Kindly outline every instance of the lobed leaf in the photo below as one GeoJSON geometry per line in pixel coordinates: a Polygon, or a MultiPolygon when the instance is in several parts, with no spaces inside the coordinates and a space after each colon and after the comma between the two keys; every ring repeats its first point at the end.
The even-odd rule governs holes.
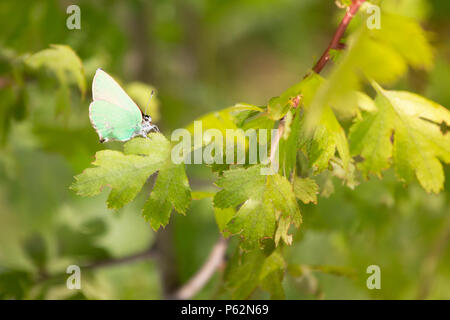
{"type": "Polygon", "coordinates": [[[362,119],[356,121],[350,132],[351,149],[353,155],[362,155],[363,161],[358,165],[366,176],[371,173],[381,175],[381,170],[388,167],[393,163],[398,176],[406,182],[410,182],[414,175],[426,191],[438,193],[443,187],[444,181],[444,174],[441,162],[450,163],[450,135],[441,128],[450,122],[450,112],[441,106],[420,96],[407,92],[384,90],[374,82],[374,86],[378,93],[375,102],[377,108],[376,112],[365,113],[362,119]]]}

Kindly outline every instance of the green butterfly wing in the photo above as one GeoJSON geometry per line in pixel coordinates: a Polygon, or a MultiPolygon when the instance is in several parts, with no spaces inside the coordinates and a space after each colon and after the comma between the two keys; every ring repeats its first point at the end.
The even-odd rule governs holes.
{"type": "Polygon", "coordinates": [[[99,135],[100,140],[105,141],[112,140],[127,141],[141,131],[141,123],[137,121],[133,115],[125,109],[118,106],[107,101],[102,100],[98,100],[91,103],[89,108],[90,112],[89,113],[91,122],[99,135]]]}
{"type": "Polygon", "coordinates": [[[139,108],[114,79],[101,69],[97,69],[92,86],[92,93],[94,102],[91,103],[89,108],[91,123],[97,131],[101,140],[116,140],[125,141],[130,139],[136,134],[140,132],[142,120],[142,114],[139,108]]]}

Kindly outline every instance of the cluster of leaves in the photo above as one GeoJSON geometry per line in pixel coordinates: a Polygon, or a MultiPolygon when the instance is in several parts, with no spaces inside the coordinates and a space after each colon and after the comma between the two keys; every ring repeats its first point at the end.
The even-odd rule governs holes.
{"type": "MultiPolygon", "coordinates": [[[[246,298],[259,286],[276,298],[284,297],[281,281],[289,268],[283,257],[284,246],[292,243],[291,227],[300,228],[302,222],[301,203],[316,203],[318,191],[327,187],[319,183],[318,175],[325,172],[338,176],[350,187],[355,185],[359,171],[366,178],[373,174],[381,176],[383,170],[393,166],[399,179],[407,183],[416,179],[426,191],[438,193],[443,187],[444,177],[442,163],[450,162],[450,136],[447,131],[450,120],[450,112],[445,108],[412,93],[386,90],[380,86],[392,84],[407,72],[408,66],[428,69],[432,62],[432,52],[424,31],[414,20],[389,14],[382,15],[382,29],[368,30],[362,10],[352,24],[345,50],[334,55],[335,65],[326,79],[312,72],[300,82],[268,102],[267,106],[259,107],[242,104],[201,117],[205,127],[218,129],[224,132],[228,129],[240,129],[283,128],[279,146],[280,171],[272,175],[261,175],[262,164],[212,165],[212,170],[218,174],[216,184],[221,190],[212,195],[217,224],[224,236],[239,235],[240,243],[227,267],[225,285],[235,298],[246,298]],[[352,124],[347,131],[338,119],[351,120],[352,124]],[[372,91],[366,86],[369,82],[375,90],[376,96],[371,98],[372,91]]],[[[107,203],[109,208],[117,209],[132,201],[154,173],[158,173],[152,190],[141,212],[154,230],[168,225],[172,208],[183,215],[189,207],[192,196],[183,164],[175,165],[170,161],[171,144],[162,134],[152,133],[148,139],[136,138],[124,144],[123,151],[104,150],[97,153],[93,166],[76,177],[72,187],[79,195],[92,196],[100,193],[103,187],[111,188],[107,203]]],[[[85,90],[72,64],[72,77],[63,76],[68,71],[63,67],[56,69],[57,78],[77,82],[81,91],[85,90]]],[[[41,58],[56,53],[49,51],[34,56],[29,64],[35,68],[47,65],[41,58]]],[[[68,50],[61,46],[49,50],[68,50]]],[[[208,140],[203,145],[215,143],[208,140]]]]}

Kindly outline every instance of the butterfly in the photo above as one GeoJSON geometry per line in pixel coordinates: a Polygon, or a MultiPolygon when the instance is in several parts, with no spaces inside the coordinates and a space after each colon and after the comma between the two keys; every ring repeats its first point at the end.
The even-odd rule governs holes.
{"type": "Polygon", "coordinates": [[[102,143],[112,140],[122,141],[126,141],[138,136],[146,137],[151,130],[159,131],[156,125],[152,125],[152,120],[150,116],[143,113],[137,105],[111,76],[101,69],[97,69],[92,85],[92,91],[93,101],[89,107],[89,115],[91,123],[97,132],[102,143]]]}

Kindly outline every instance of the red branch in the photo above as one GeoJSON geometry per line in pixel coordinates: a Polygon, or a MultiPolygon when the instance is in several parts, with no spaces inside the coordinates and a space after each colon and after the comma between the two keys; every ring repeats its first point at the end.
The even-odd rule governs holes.
{"type": "Polygon", "coordinates": [[[348,7],[345,15],[338,27],[329,45],[318,61],[313,68],[313,72],[320,73],[330,59],[330,50],[335,49],[340,49],[340,42],[350,22],[361,6],[366,0],[352,0],[352,6],[348,7]]]}

